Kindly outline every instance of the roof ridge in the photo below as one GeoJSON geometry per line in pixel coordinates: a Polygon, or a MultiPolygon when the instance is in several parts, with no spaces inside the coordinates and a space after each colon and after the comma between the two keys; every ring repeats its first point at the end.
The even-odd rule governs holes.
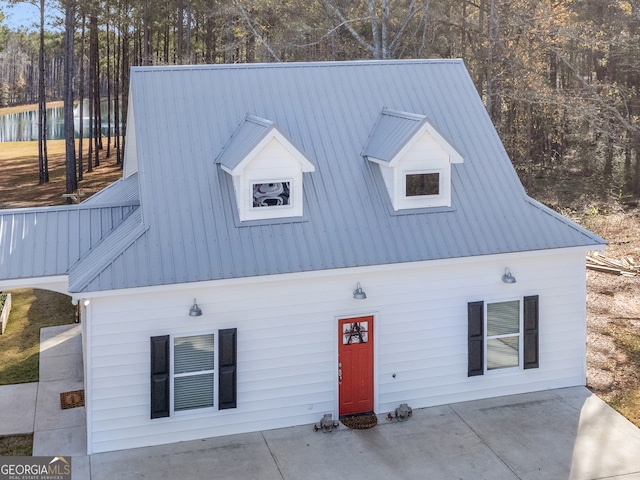
{"type": "Polygon", "coordinates": [[[454,64],[465,63],[461,58],[453,58],[449,59],[395,59],[373,60],[352,60],[340,61],[296,62],[248,63],[225,64],[184,65],[140,66],[131,67],[132,72],[158,71],[207,70],[261,69],[270,68],[298,68],[343,67],[351,66],[352,67],[360,66],[364,67],[372,65],[424,64],[454,64]]]}
{"type": "Polygon", "coordinates": [[[82,292],[90,282],[106,268],[132,244],[150,228],[143,223],[141,209],[137,208],[127,216],[106,236],[81,258],[75,263],[69,267],[69,292],[82,292]]]}
{"type": "MultiPolygon", "coordinates": [[[[253,123],[266,127],[275,126],[275,122],[273,121],[253,114],[247,113],[244,120],[253,123]]],[[[233,131],[232,138],[236,134],[237,130],[242,126],[242,122],[234,132],[233,131]]]]}
{"type": "Polygon", "coordinates": [[[414,120],[420,122],[428,118],[426,115],[393,109],[383,107],[381,115],[387,115],[391,116],[398,117],[410,120],[414,120]]]}

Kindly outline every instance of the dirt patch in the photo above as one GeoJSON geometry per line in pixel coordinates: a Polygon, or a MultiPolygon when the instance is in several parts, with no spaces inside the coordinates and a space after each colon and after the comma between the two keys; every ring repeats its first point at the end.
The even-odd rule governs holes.
{"type": "MultiPolygon", "coordinates": [[[[587,386],[604,400],[640,427],[640,276],[630,277],[592,271],[587,271],[587,325],[588,329],[587,346],[587,386]]],[[[624,209],[618,206],[612,206],[607,210],[592,210],[578,219],[582,225],[607,239],[609,242],[604,255],[616,259],[630,257],[640,263],[640,211],[636,209],[624,209]]]]}

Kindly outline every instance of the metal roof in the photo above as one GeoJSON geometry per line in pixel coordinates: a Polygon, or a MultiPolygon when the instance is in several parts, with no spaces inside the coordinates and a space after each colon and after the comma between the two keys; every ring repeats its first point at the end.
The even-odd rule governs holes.
{"type": "Polygon", "coordinates": [[[97,245],[119,226],[123,220],[139,207],[134,203],[96,207],[76,205],[59,207],[45,207],[8,210],[0,210],[0,280],[40,277],[66,274],[70,266],[89,253],[97,245]]]}
{"type": "Polygon", "coordinates": [[[96,193],[82,202],[82,207],[91,206],[95,206],[121,204],[128,202],[139,205],[139,197],[138,174],[136,173],[126,178],[122,178],[100,191],[96,193]]]}
{"type": "Polygon", "coordinates": [[[235,131],[228,142],[217,157],[215,161],[230,170],[234,170],[251,151],[274,127],[273,122],[253,115],[247,114],[244,120],[235,131]]]}
{"type": "MultiPolygon", "coordinates": [[[[132,68],[131,80],[132,110],[136,120],[127,135],[135,135],[141,210],[69,272],[73,292],[94,291],[222,279],[559,248],[600,246],[605,241],[527,197],[465,67],[461,60],[397,60],[385,61],[259,64],[132,68]],[[244,223],[238,220],[231,176],[215,162],[242,122],[246,122],[247,113],[272,121],[313,163],[316,171],[304,174],[304,217],[244,223]],[[366,160],[361,154],[384,108],[423,116],[464,155],[464,163],[452,164],[452,208],[393,211],[378,165],[366,160]]],[[[242,154],[227,154],[229,165],[236,163],[242,154]]]]}
{"type": "Polygon", "coordinates": [[[414,114],[409,112],[403,112],[384,108],[370,134],[362,153],[365,158],[388,165],[408,143],[421,131],[425,130],[429,132],[441,146],[450,152],[452,163],[460,163],[463,156],[459,149],[440,131],[433,125],[425,115],[414,114]]]}
{"type": "Polygon", "coordinates": [[[363,150],[362,155],[366,157],[372,157],[388,164],[395,156],[417,132],[426,120],[425,115],[417,115],[406,112],[398,112],[387,109],[383,109],[371,133],[363,150]]]}

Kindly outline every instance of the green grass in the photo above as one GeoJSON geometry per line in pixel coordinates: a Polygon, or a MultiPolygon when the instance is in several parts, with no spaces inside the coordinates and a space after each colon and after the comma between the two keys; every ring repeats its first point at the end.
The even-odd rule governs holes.
{"type": "Polygon", "coordinates": [[[75,308],[72,304],[69,296],[49,291],[34,289],[22,289],[4,293],[12,293],[12,308],[7,326],[4,335],[0,335],[0,385],[37,382],[39,378],[39,354],[40,328],[45,327],[73,323],[75,319],[75,308]]]}
{"type": "Polygon", "coordinates": [[[32,456],[33,434],[23,434],[19,435],[14,435],[0,436],[0,456],[32,456]]]}

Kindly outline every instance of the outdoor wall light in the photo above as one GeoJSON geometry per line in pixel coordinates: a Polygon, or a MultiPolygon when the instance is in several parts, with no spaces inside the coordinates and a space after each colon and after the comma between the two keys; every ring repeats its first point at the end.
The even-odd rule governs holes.
{"type": "Polygon", "coordinates": [[[361,286],[359,282],[357,283],[357,287],[354,291],[353,294],[353,298],[356,299],[362,300],[367,298],[366,293],[363,291],[361,286]]]}
{"type": "Polygon", "coordinates": [[[516,283],[516,279],[511,273],[509,269],[510,268],[505,268],[505,272],[502,277],[502,281],[505,283],[510,284],[516,283]]]}
{"type": "Polygon", "coordinates": [[[201,310],[196,302],[196,300],[194,297],[194,302],[189,311],[189,316],[195,317],[203,315],[202,314],[202,310],[201,310]]]}

